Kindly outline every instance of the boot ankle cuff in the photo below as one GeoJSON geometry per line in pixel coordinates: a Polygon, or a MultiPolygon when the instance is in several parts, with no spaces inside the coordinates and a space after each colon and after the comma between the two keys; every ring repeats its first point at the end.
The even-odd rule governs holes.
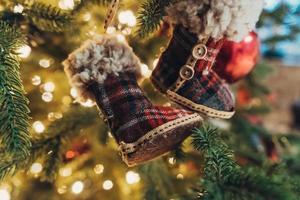
{"type": "Polygon", "coordinates": [[[185,0],[183,1],[177,1],[177,3],[173,4],[166,8],[167,15],[166,20],[175,25],[181,25],[188,29],[189,31],[198,35],[199,39],[207,38],[211,37],[218,40],[225,36],[229,40],[237,42],[241,41],[248,33],[254,29],[256,24],[263,9],[264,4],[263,0],[223,0],[185,0]]]}
{"type": "Polygon", "coordinates": [[[71,85],[78,91],[78,100],[83,103],[89,99],[94,100],[94,96],[88,88],[91,84],[96,83],[101,84],[107,79],[109,75],[114,75],[118,76],[120,73],[129,72],[134,72],[138,78],[140,75],[140,61],[133,51],[131,47],[126,42],[122,42],[118,40],[116,36],[99,35],[94,38],[85,42],[80,48],[76,50],[68,56],[68,59],[63,62],[64,68],[69,80],[71,85]]]}

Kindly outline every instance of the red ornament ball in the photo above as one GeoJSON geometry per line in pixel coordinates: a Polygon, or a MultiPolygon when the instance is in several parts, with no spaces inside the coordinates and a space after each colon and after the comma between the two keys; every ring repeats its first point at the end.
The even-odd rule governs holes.
{"type": "Polygon", "coordinates": [[[248,75],[254,68],[257,63],[260,53],[260,41],[257,34],[255,32],[251,32],[244,40],[238,43],[230,41],[225,41],[225,42],[216,60],[216,64],[214,69],[218,75],[229,83],[234,83],[248,75]]]}

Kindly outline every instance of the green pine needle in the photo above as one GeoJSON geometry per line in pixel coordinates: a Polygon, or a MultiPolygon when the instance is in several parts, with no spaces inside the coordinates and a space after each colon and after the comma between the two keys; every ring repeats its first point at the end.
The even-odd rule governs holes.
{"type": "Polygon", "coordinates": [[[8,152],[18,156],[25,157],[29,156],[29,149],[31,145],[29,132],[28,129],[29,125],[28,121],[29,119],[28,112],[29,114],[28,101],[24,94],[25,93],[20,76],[19,71],[20,65],[16,50],[20,47],[25,44],[25,39],[18,29],[9,25],[4,22],[0,22],[0,134],[1,144],[5,147],[8,152]]]}
{"type": "Polygon", "coordinates": [[[60,32],[65,30],[71,23],[72,19],[71,13],[63,11],[60,9],[56,7],[42,3],[34,3],[31,5],[27,5],[24,10],[29,20],[42,31],[56,32],[60,32]]]}
{"type": "Polygon", "coordinates": [[[141,8],[138,15],[138,26],[137,35],[141,37],[144,37],[148,35],[158,29],[165,14],[165,9],[169,4],[175,0],[149,0],[142,3],[141,8]]]}

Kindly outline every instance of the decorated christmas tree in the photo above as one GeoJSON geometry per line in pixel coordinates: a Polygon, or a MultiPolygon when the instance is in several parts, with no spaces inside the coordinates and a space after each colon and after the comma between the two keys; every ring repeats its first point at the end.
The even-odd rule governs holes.
{"type": "MultiPolygon", "coordinates": [[[[297,200],[300,194],[300,138],[297,129],[290,128],[284,132],[279,131],[275,133],[265,126],[264,117],[271,112],[274,96],[264,80],[281,61],[275,47],[286,40],[297,41],[300,26],[298,21],[286,23],[287,19],[299,19],[300,5],[282,1],[272,9],[265,9],[264,0],[145,0],[141,2],[129,0],[0,0],[0,200],[23,200],[37,198],[43,200],[70,199],[145,200],[206,199],[210,200],[253,199],[297,200]],[[264,30],[283,26],[289,31],[282,34],[265,36],[264,30]]],[[[295,116],[299,115],[296,103],[294,107],[295,116]]]]}

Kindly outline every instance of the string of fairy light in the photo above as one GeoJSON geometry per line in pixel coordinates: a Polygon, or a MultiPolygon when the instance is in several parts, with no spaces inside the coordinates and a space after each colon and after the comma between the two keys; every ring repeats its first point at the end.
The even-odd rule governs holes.
{"type": "MultiPolygon", "coordinates": [[[[130,35],[137,23],[137,19],[134,13],[130,10],[120,10],[117,17],[118,23],[116,26],[108,26],[106,33],[109,34],[115,34],[120,41],[126,40],[126,36],[130,35]]],[[[31,79],[31,84],[39,88],[41,93],[41,99],[46,103],[52,102],[55,98],[53,94],[56,88],[56,84],[52,81],[43,81],[42,77],[38,74],[34,74],[31,79]]],[[[57,186],[57,194],[63,194],[70,192],[76,195],[80,195],[84,190],[86,186],[84,179],[78,179],[68,186],[66,185],[57,186]]],[[[140,175],[136,172],[131,170],[126,172],[124,179],[128,185],[134,185],[140,182],[140,175]]],[[[0,194],[1,200],[11,200],[11,195],[12,187],[9,185],[4,183],[0,185],[0,194]]],[[[31,165],[28,175],[31,175],[37,179],[43,170],[43,166],[42,162],[36,162],[31,165]]],[[[78,94],[75,88],[70,88],[70,95],[64,96],[62,98],[62,103],[69,106],[76,98],[78,94]]],[[[24,59],[29,59],[33,50],[29,45],[25,45],[18,49],[19,56],[24,59]]],[[[55,62],[50,58],[44,57],[39,60],[37,64],[40,67],[47,70],[53,66],[55,62]]],[[[41,134],[45,131],[46,127],[42,120],[35,120],[32,125],[34,131],[37,135],[41,134]]],[[[74,0],[60,0],[58,3],[59,8],[66,10],[71,10],[74,8],[75,4],[74,0]]],[[[72,167],[63,167],[59,170],[58,175],[63,178],[73,176],[73,171],[72,167]]],[[[107,191],[112,190],[114,186],[114,182],[109,179],[102,180],[102,189],[107,191]]],[[[147,64],[141,63],[141,74],[146,78],[150,78],[151,72],[147,64]]],[[[59,112],[50,112],[47,118],[49,122],[54,121],[63,117],[63,114],[59,112]]],[[[100,175],[105,173],[105,166],[102,164],[96,164],[93,169],[94,175],[100,175]]],[[[87,12],[82,15],[82,21],[88,22],[94,18],[91,12],[87,12]]],[[[13,10],[16,13],[22,13],[24,8],[22,5],[16,5],[13,10]]],[[[91,100],[81,104],[86,107],[90,107],[95,106],[91,100]]],[[[173,158],[169,158],[169,164],[173,166],[177,161],[173,158]]],[[[182,173],[177,174],[177,179],[183,179],[184,177],[182,173]]],[[[158,59],[153,59],[153,66],[156,66],[158,59]]],[[[74,154],[74,151],[68,151],[65,155],[74,154]]],[[[93,30],[88,33],[90,35],[97,33],[93,30]]],[[[110,132],[110,137],[112,137],[110,132]]]]}

